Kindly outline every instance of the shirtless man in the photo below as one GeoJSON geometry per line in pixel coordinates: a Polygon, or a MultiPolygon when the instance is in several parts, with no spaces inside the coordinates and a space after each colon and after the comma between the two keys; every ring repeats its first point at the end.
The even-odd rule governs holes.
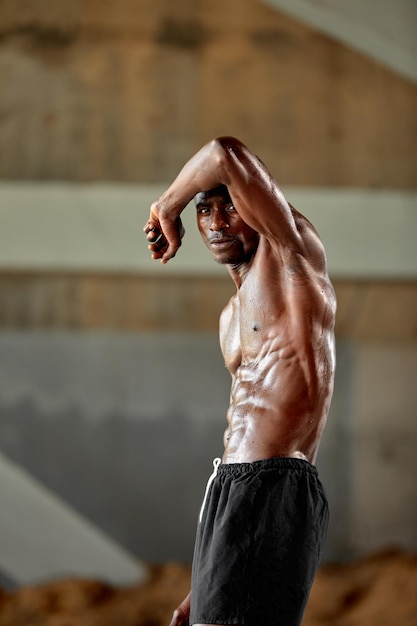
{"type": "Polygon", "coordinates": [[[152,257],[166,263],[176,254],[184,234],[180,214],[191,200],[195,199],[199,232],[216,261],[225,264],[238,290],[221,313],[220,326],[221,349],[232,379],[223,457],[215,462],[215,470],[209,480],[199,519],[193,563],[191,592],[174,613],[171,626],[205,625],[296,626],[300,624],[324,543],[328,521],[327,501],[314,464],[331,401],[335,366],[334,341],[335,295],[327,274],[324,248],[313,226],[288,203],[266,167],[237,138],[221,137],[211,141],[191,158],[168,189],[151,207],[149,220],[144,227],[152,257]]]}

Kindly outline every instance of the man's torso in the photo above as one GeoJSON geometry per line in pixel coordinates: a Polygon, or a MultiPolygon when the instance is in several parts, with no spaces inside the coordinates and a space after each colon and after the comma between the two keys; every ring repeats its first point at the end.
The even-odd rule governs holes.
{"type": "Polygon", "coordinates": [[[296,272],[282,270],[291,266],[292,260],[279,258],[266,240],[262,240],[243,282],[222,313],[220,327],[220,341],[226,365],[232,376],[230,403],[227,416],[228,424],[224,438],[225,450],[222,462],[247,462],[279,456],[302,458],[314,462],[321,434],[324,428],[333,387],[334,365],[334,342],[333,331],[335,307],[334,293],[326,274],[317,272],[302,260],[296,272]]]}

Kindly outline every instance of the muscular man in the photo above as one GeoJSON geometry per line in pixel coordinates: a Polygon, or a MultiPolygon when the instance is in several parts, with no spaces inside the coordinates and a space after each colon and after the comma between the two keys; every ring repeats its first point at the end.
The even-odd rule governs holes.
{"type": "Polygon", "coordinates": [[[198,227],[204,241],[216,261],[225,264],[238,290],[221,313],[220,326],[221,349],[232,379],[223,457],[217,461],[207,487],[198,525],[193,563],[191,592],[174,613],[171,626],[201,625],[296,626],[300,624],[324,543],[328,520],[327,500],[314,465],[331,400],[335,367],[334,340],[335,295],[327,274],[325,250],[313,226],[289,204],[267,169],[243,143],[233,137],[220,137],[207,144],[188,161],[170,187],[151,207],[149,220],[144,228],[153,258],[165,263],[176,254],[184,234],[180,214],[191,199],[195,198],[198,227]]]}

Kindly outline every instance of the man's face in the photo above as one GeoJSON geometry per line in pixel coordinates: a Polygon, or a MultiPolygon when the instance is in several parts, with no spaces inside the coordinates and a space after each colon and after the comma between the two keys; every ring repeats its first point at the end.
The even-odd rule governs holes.
{"type": "Polygon", "coordinates": [[[236,265],[250,260],[257,248],[259,240],[259,234],[242,220],[234,207],[226,186],[221,186],[209,191],[198,193],[195,198],[197,213],[197,222],[200,233],[205,243],[218,263],[236,265]]]}

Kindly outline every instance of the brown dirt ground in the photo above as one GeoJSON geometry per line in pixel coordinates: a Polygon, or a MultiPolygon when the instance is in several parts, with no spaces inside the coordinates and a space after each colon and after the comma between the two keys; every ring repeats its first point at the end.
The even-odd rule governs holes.
{"type": "MultiPolygon", "coordinates": [[[[32,587],[24,587],[12,592],[0,591],[0,626],[168,626],[173,610],[188,592],[190,577],[189,567],[174,563],[168,563],[160,566],[150,566],[151,576],[146,583],[136,587],[114,588],[99,581],[70,579],[56,581],[32,587]]],[[[322,566],[317,574],[302,626],[417,626],[417,555],[396,551],[385,551],[350,564],[322,566]]]]}

